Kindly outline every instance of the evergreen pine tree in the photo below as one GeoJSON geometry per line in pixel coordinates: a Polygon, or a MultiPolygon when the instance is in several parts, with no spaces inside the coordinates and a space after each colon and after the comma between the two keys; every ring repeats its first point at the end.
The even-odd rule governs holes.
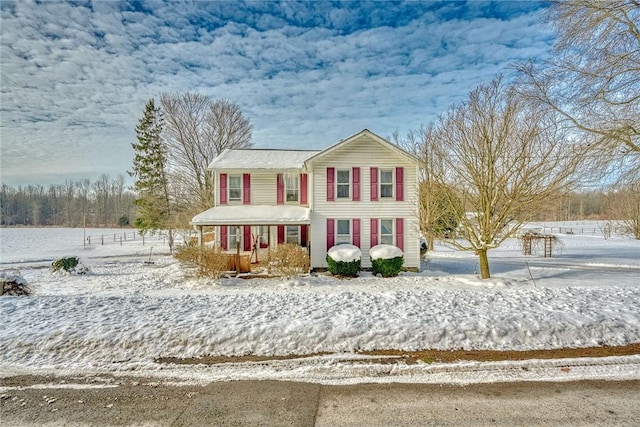
{"type": "Polygon", "coordinates": [[[171,210],[171,203],[168,188],[166,149],[163,143],[161,135],[163,127],[163,118],[159,107],[155,106],[154,100],[150,99],[146,104],[144,113],[136,128],[137,142],[131,143],[135,151],[132,170],[127,173],[136,179],[133,188],[137,195],[135,202],[136,210],[136,218],[133,224],[141,234],[148,231],[153,232],[168,229],[168,242],[171,251],[173,247],[173,233],[170,226],[171,210]]]}

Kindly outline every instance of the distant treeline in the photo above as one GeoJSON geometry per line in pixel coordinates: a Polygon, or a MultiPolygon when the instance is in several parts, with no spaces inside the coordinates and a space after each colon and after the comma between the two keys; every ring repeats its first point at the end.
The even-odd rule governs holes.
{"type": "Polygon", "coordinates": [[[39,185],[30,185],[14,187],[2,184],[0,191],[0,226],[37,226],[92,227],[124,227],[132,224],[135,213],[134,201],[135,195],[126,188],[122,174],[112,179],[107,175],[103,175],[92,183],[89,179],[74,181],[68,180],[63,184],[45,186],[39,185]]]}

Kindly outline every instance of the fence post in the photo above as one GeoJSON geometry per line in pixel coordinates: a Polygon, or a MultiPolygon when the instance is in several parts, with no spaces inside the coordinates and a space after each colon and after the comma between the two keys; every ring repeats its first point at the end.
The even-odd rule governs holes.
{"type": "Polygon", "coordinates": [[[123,240],[121,235],[120,238],[120,246],[122,246],[122,240],[123,240]]]}
{"type": "Polygon", "coordinates": [[[101,235],[101,245],[104,245],[104,235],[101,235]]]}

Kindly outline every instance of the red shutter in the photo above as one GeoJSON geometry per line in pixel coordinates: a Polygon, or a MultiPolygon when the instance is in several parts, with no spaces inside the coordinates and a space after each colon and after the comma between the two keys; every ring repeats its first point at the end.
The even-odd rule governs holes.
{"type": "Polygon", "coordinates": [[[352,177],[353,185],[352,200],[355,201],[360,201],[360,168],[358,167],[353,167],[352,170],[352,177]]]}
{"type": "Polygon", "coordinates": [[[335,177],[335,168],[331,167],[327,167],[326,171],[327,177],[326,176],[327,182],[327,201],[334,201],[335,197],[334,192],[335,187],[334,183],[335,177]]]}
{"type": "Polygon", "coordinates": [[[404,251],[404,223],[403,218],[396,218],[396,246],[400,249],[404,251]]]}
{"type": "Polygon", "coordinates": [[[251,204],[251,197],[250,174],[246,173],[247,174],[243,174],[243,204],[251,204]]]}
{"type": "Polygon", "coordinates": [[[378,243],[378,219],[376,218],[371,218],[370,221],[370,247],[375,247],[378,243]]]}
{"type": "Polygon", "coordinates": [[[355,217],[352,221],[352,226],[353,230],[352,235],[352,244],[360,248],[361,246],[361,233],[360,228],[361,220],[359,219],[355,219],[355,217]]]}
{"type": "Polygon", "coordinates": [[[226,251],[228,248],[228,227],[226,226],[221,226],[219,227],[220,231],[220,245],[222,249],[226,251]]]}
{"type": "Polygon", "coordinates": [[[376,167],[371,167],[370,170],[370,200],[373,201],[377,201],[378,199],[378,168],[376,167]]]}
{"type": "Polygon", "coordinates": [[[307,247],[308,243],[308,225],[303,225],[300,227],[301,233],[301,246],[307,247]]]}
{"type": "Polygon", "coordinates": [[[308,175],[304,173],[300,173],[300,204],[303,205],[308,205],[308,175]]]}
{"type": "Polygon", "coordinates": [[[251,235],[251,226],[245,225],[243,228],[243,250],[248,252],[252,250],[251,246],[252,242],[251,235]]]}
{"type": "Polygon", "coordinates": [[[227,204],[227,174],[220,173],[219,178],[219,204],[224,205],[222,204],[227,204]]]}
{"type": "Polygon", "coordinates": [[[277,228],[277,234],[278,244],[283,244],[285,241],[285,226],[279,225],[277,228]]]}
{"type": "Polygon", "coordinates": [[[277,174],[277,204],[280,205],[284,204],[284,179],[283,174],[277,174]]]}
{"type": "Polygon", "coordinates": [[[397,167],[395,173],[396,171],[396,200],[399,201],[403,201],[404,199],[404,168],[402,167],[397,167]]]}
{"type": "Polygon", "coordinates": [[[327,242],[327,250],[334,246],[335,244],[335,223],[334,219],[328,218],[327,221],[327,228],[326,232],[327,242]]]}

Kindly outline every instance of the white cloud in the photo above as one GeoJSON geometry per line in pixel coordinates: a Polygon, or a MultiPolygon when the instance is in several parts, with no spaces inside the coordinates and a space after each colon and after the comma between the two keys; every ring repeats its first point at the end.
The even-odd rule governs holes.
{"type": "Polygon", "coordinates": [[[120,2],[94,2],[90,8],[66,3],[2,3],[1,65],[2,109],[1,123],[2,181],[10,184],[61,181],[72,176],[124,173],[130,166],[135,127],[146,100],[163,92],[195,91],[238,102],[253,123],[255,146],[322,148],[366,127],[386,137],[397,129],[402,133],[428,122],[478,85],[507,70],[510,62],[546,55],[551,40],[535,12],[518,12],[511,19],[480,18],[482,11],[472,6],[467,15],[447,18],[462,8],[459,4],[434,5],[408,2],[395,8],[376,2],[367,11],[353,2],[338,10],[325,3],[226,3],[152,3],[145,6],[154,13],[120,9],[120,2]]]}

